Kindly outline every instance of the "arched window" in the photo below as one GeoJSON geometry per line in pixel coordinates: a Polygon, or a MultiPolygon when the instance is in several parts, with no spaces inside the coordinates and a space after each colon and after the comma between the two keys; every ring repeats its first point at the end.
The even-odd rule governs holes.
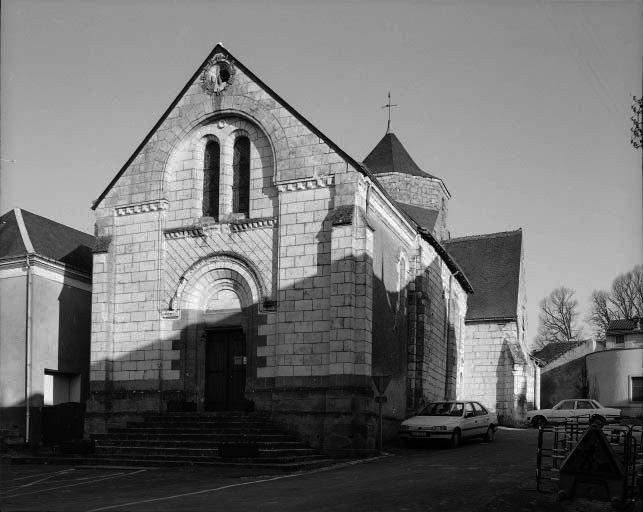
{"type": "Polygon", "coordinates": [[[407,276],[406,265],[406,261],[404,257],[401,256],[399,264],[399,272],[398,295],[399,304],[398,307],[399,311],[404,315],[406,314],[406,280],[407,276]]]}
{"type": "Polygon", "coordinates": [[[204,155],[203,195],[203,200],[202,205],[203,215],[218,218],[219,214],[219,198],[220,164],[220,147],[217,141],[209,140],[206,145],[204,155]]]}
{"type": "Polygon", "coordinates": [[[233,183],[232,192],[233,200],[232,209],[233,213],[243,213],[249,217],[250,168],[250,143],[248,137],[240,137],[235,140],[233,159],[233,183]]]}

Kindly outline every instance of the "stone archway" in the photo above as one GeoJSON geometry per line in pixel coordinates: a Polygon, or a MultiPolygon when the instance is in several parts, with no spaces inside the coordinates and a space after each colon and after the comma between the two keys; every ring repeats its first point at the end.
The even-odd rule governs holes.
{"type": "Polygon", "coordinates": [[[240,409],[247,405],[245,394],[248,388],[247,381],[253,379],[256,373],[256,360],[257,310],[262,297],[262,286],[250,264],[234,256],[219,253],[196,263],[183,276],[172,303],[174,309],[179,309],[185,326],[183,336],[186,349],[185,378],[186,395],[194,397],[198,410],[240,409]]]}

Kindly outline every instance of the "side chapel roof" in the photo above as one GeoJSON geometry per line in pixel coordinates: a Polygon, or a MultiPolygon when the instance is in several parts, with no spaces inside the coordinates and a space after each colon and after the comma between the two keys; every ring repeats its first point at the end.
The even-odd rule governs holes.
{"type": "MultiPolygon", "coordinates": [[[[197,79],[213,57],[218,53],[223,53],[229,58],[247,75],[269,94],[300,122],[321,139],[351,165],[354,169],[368,177],[389,200],[393,205],[397,204],[379,182],[372,171],[364,164],[356,161],[289,104],[227,50],[222,44],[218,43],[190,78],[177,96],[142,141],[101,194],[93,203],[92,207],[94,211],[125,172],[174,109],[190,87],[197,79]]],[[[436,238],[425,227],[421,226],[402,209],[400,208],[406,219],[410,221],[416,228],[419,234],[432,245],[444,260],[450,270],[467,293],[473,293],[473,289],[465,274],[436,238]]],[[[398,141],[398,143],[411,162],[413,161],[398,141]]],[[[420,171],[422,176],[431,178],[432,176],[420,171]]],[[[401,151],[395,150],[400,158],[401,151]]]]}
{"type": "Polygon", "coordinates": [[[22,209],[14,208],[0,217],[0,259],[12,258],[34,254],[66,264],[90,275],[92,271],[92,249],[95,238],[91,235],[22,209]]]}
{"type": "Polygon", "coordinates": [[[466,319],[468,321],[478,320],[513,319],[517,317],[522,245],[522,229],[514,231],[455,238],[443,242],[447,250],[461,267],[471,281],[476,293],[469,298],[466,319]]]}

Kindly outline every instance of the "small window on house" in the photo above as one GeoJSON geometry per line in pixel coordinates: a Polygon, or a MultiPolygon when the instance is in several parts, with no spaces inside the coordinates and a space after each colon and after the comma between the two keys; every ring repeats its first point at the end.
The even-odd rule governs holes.
{"type": "Polygon", "coordinates": [[[250,143],[248,137],[240,137],[235,140],[233,159],[233,213],[242,213],[249,217],[250,168],[250,143]]]}
{"type": "Polygon", "coordinates": [[[66,373],[53,370],[45,370],[44,379],[44,406],[51,406],[69,402],[80,402],[80,397],[81,375],[72,373],[66,373]]]}
{"type": "Polygon", "coordinates": [[[624,335],[616,335],[615,338],[615,342],[620,345],[624,344],[624,335]]]}
{"type": "Polygon", "coordinates": [[[643,402],[643,377],[631,377],[631,402],[643,402]]]}
{"type": "Polygon", "coordinates": [[[220,147],[217,141],[211,140],[206,144],[204,155],[203,195],[203,202],[202,207],[203,215],[218,218],[219,210],[219,192],[220,170],[220,147]]]}

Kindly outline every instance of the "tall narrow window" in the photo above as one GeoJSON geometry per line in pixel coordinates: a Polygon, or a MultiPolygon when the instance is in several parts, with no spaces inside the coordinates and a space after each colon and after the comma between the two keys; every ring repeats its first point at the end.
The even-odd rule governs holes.
{"type": "Polygon", "coordinates": [[[220,148],[218,142],[211,140],[206,144],[204,155],[203,197],[202,210],[203,208],[203,215],[218,218],[219,210],[219,189],[220,157],[220,148]]]}
{"type": "Polygon", "coordinates": [[[233,213],[243,213],[249,216],[250,168],[250,143],[248,137],[239,137],[235,142],[234,146],[233,165],[233,213]]]}

